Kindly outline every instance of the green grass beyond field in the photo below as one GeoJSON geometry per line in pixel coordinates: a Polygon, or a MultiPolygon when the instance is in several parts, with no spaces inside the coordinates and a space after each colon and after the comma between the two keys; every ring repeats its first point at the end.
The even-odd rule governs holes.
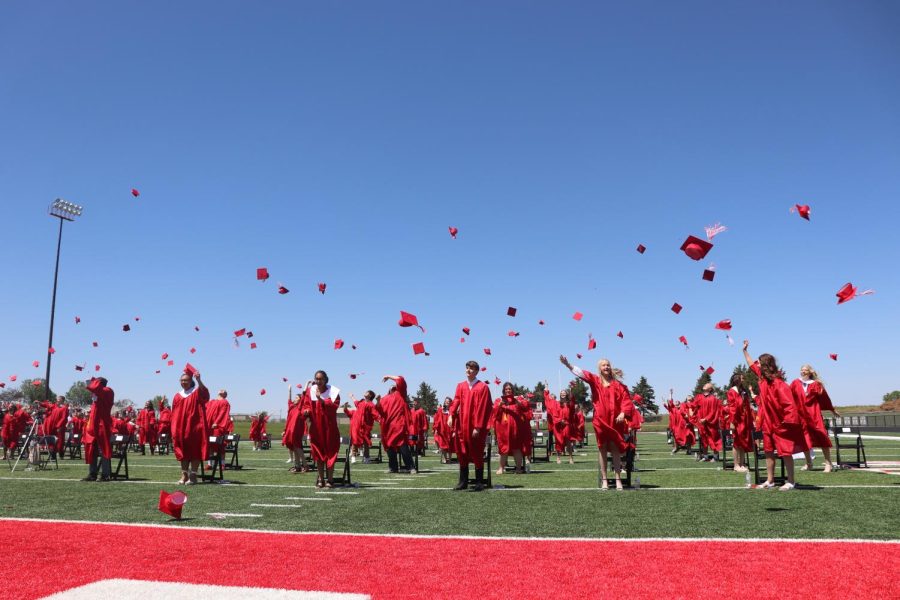
{"type": "MultiPolygon", "coordinates": [[[[537,463],[531,475],[495,475],[493,484],[505,487],[479,493],[450,491],[456,480],[456,465],[442,465],[432,452],[420,460],[419,475],[390,475],[385,464],[353,465],[353,479],[360,487],[321,492],[314,488],[314,474],[289,474],[286,451],[278,445],[269,451],[252,452],[249,444],[241,442],[241,471],[225,471],[227,484],[205,484],[184,488],[189,497],[181,523],[194,526],[237,527],[275,530],[509,536],[622,537],[751,537],[900,539],[900,476],[849,469],[829,474],[798,472],[798,482],[812,488],[786,492],[744,489],[744,474],[719,471],[717,463],[699,463],[681,454],[672,456],[663,434],[643,433],[638,441],[641,490],[597,491],[596,448],[580,449],[575,464],[537,463]],[[235,513],[261,516],[214,518],[206,513],[235,513]]],[[[174,491],[180,472],[173,456],[130,455],[131,482],[80,483],[88,468],[81,461],[61,461],[59,470],[0,472],[0,516],[148,523],[173,522],[155,509],[160,489],[174,491]]],[[[900,441],[868,440],[866,446],[869,461],[900,461],[900,441]]]]}

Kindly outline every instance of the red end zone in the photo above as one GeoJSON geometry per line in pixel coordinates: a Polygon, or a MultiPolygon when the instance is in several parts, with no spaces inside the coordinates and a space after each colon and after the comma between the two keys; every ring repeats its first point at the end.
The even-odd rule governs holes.
{"type": "Polygon", "coordinates": [[[518,597],[597,597],[624,594],[628,597],[685,598],[728,595],[773,598],[850,595],[872,598],[900,597],[900,544],[828,541],[666,541],[458,538],[305,534],[20,520],[0,520],[0,536],[6,549],[18,549],[7,556],[0,571],[3,598],[37,598],[105,579],[127,579],[368,594],[373,598],[467,597],[471,600],[518,597]]]}

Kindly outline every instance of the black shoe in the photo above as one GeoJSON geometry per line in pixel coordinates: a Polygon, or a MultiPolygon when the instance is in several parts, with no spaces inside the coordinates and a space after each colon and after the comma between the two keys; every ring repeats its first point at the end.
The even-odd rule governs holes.
{"type": "Polygon", "coordinates": [[[480,468],[476,468],[475,475],[475,483],[473,487],[473,491],[479,492],[484,490],[484,468],[482,467],[480,468]]]}
{"type": "Polygon", "coordinates": [[[479,492],[484,490],[484,486],[482,483],[478,482],[476,483],[475,483],[472,489],[473,492],[479,492]]]}
{"type": "Polygon", "coordinates": [[[468,483],[467,481],[465,482],[461,481],[452,489],[455,491],[459,491],[464,490],[468,488],[468,483]]]}
{"type": "Polygon", "coordinates": [[[457,485],[453,489],[457,491],[467,489],[468,487],[469,469],[468,465],[465,467],[461,467],[459,471],[459,480],[457,485]]]}
{"type": "Polygon", "coordinates": [[[97,480],[97,477],[95,476],[90,476],[90,475],[81,479],[82,482],[92,482],[97,480]]]}
{"type": "Polygon", "coordinates": [[[99,482],[109,482],[111,481],[111,477],[107,476],[103,476],[96,480],[99,482]]]}

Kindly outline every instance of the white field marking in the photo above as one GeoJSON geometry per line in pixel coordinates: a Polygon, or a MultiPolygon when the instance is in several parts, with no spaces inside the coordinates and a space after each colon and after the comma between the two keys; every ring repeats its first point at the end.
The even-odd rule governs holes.
{"type": "Polygon", "coordinates": [[[44,600],[93,600],[107,598],[152,597],[165,598],[169,600],[193,600],[197,598],[214,598],[223,600],[365,600],[371,597],[363,594],[316,591],[288,590],[280,588],[260,588],[210,585],[179,582],[170,582],[115,579],[106,579],[63,591],[44,598],[44,600]]]}
{"type": "Polygon", "coordinates": [[[900,539],[878,540],[859,538],[821,538],[762,538],[668,537],[613,538],[609,537],[528,537],[415,534],[357,532],[311,531],[294,531],[240,528],[230,528],[156,523],[152,524],[54,519],[0,517],[0,521],[31,523],[59,523],[124,527],[209,531],[219,532],[223,534],[240,533],[282,534],[296,536],[363,537],[413,539],[444,539],[506,541],[526,542],[531,541],[639,543],[678,542],[686,543],[707,542],[742,543],[808,543],[841,544],[855,543],[864,544],[900,544],[900,539]]]}
{"type": "Polygon", "coordinates": [[[214,513],[206,513],[206,515],[215,518],[256,518],[261,517],[264,515],[256,514],[251,514],[229,513],[216,512],[214,513]]]}
{"type": "Polygon", "coordinates": [[[332,501],[332,498],[302,497],[285,497],[284,500],[299,501],[332,501]]]}
{"type": "Polygon", "coordinates": [[[316,494],[331,495],[358,495],[360,492],[348,491],[324,491],[320,490],[315,492],[316,494]]]}
{"type": "Polygon", "coordinates": [[[252,507],[277,508],[302,508],[304,505],[292,504],[279,504],[257,503],[253,503],[249,505],[252,507]]]}

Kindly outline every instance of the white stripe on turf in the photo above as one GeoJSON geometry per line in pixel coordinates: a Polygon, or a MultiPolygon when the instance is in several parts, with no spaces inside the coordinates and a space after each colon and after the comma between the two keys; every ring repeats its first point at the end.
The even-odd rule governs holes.
{"type": "Polygon", "coordinates": [[[221,600],[365,600],[371,597],[364,594],[290,590],[279,588],[262,588],[212,585],[174,582],[116,579],[107,579],[94,582],[48,596],[43,600],[96,600],[143,597],[148,598],[164,598],[168,600],[193,600],[197,598],[214,598],[221,600]]]}

